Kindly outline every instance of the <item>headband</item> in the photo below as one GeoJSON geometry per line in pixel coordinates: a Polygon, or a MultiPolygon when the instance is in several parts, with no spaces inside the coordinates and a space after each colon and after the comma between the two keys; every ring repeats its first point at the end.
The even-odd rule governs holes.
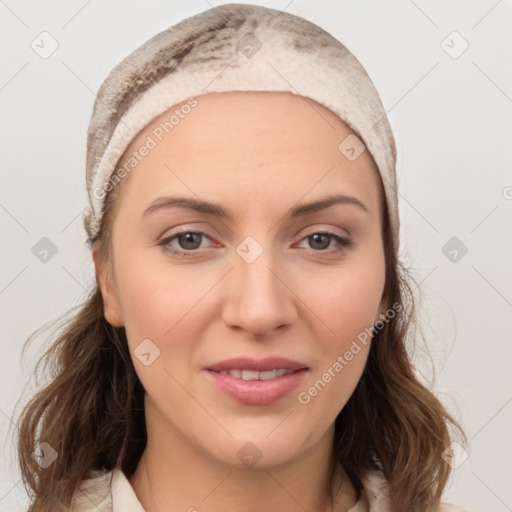
{"type": "Polygon", "coordinates": [[[118,161],[136,135],[154,119],[174,106],[183,103],[182,109],[170,113],[169,126],[194,106],[194,97],[215,92],[242,91],[265,91],[288,92],[309,98],[328,108],[344,121],[357,136],[348,137],[340,143],[339,150],[350,160],[355,160],[366,147],[377,165],[382,181],[390,220],[394,249],[398,250],[399,221],[396,182],[396,148],[393,134],[379,95],[365,70],[352,53],[334,37],[318,26],[298,16],[265,7],[240,4],[226,4],[203,12],[184,20],[152,37],[120,62],[102,83],[96,98],[88,130],[86,168],[86,177],[89,205],[83,221],[90,243],[99,235],[106,195],[132,168],[125,166],[116,170],[118,161]]]}

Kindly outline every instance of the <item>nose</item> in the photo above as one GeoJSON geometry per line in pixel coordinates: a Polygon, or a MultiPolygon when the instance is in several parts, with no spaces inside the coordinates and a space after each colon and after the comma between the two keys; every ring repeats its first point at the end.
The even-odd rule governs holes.
{"type": "Polygon", "coordinates": [[[224,323],[231,328],[245,331],[254,337],[270,336],[278,329],[282,329],[293,324],[298,315],[293,292],[293,284],[288,282],[287,273],[282,270],[276,268],[275,261],[271,250],[264,250],[256,260],[249,263],[234,253],[234,268],[228,275],[229,282],[223,315],[224,323]]]}

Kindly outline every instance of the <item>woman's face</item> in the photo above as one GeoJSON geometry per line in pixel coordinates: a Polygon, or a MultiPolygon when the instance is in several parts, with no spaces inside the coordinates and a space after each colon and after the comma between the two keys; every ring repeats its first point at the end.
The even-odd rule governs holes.
{"type": "Polygon", "coordinates": [[[109,272],[100,274],[107,320],[115,326],[125,326],[133,362],[145,390],[149,445],[176,440],[229,465],[252,464],[268,466],[289,461],[314,448],[332,443],[334,420],[352,393],[364,369],[370,344],[360,342],[385,310],[381,301],[384,289],[385,264],[381,225],[381,194],[379,178],[370,155],[355,144],[353,132],[329,110],[311,100],[287,93],[234,92],[199,96],[196,104],[167,131],[161,127],[171,113],[160,116],[132,141],[123,164],[134,151],[144,155],[125,179],[113,221],[109,272]],[[321,202],[336,195],[343,198],[322,208],[321,202]],[[318,207],[303,207],[318,202],[318,207]]]}

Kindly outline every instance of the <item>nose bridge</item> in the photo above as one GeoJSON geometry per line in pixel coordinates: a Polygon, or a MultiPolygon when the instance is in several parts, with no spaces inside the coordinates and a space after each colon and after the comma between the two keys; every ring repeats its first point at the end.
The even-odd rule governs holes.
{"type": "Polygon", "coordinates": [[[271,244],[272,236],[254,238],[250,235],[240,243],[236,248],[234,256],[234,267],[231,277],[234,281],[233,291],[225,315],[226,322],[243,328],[251,333],[261,335],[293,320],[295,311],[288,289],[283,282],[286,278],[280,275],[276,261],[276,255],[271,244]]]}

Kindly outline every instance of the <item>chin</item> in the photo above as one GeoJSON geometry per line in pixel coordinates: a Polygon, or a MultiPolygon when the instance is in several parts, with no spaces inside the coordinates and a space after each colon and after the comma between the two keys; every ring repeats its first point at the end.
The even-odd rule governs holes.
{"type": "Polygon", "coordinates": [[[314,443],[313,439],[303,432],[292,432],[283,427],[278,427],[273,432],[261,429],[253,434],[249,433],[246,428],[243,434],[237,435],[232,438],[227,436],[217,439],[211,438],[211,445],[204,448],[216,459],[223,464],[239,469],[258,468],[269,468],[285,464],[298,457],[314,443]],[[277,431],[282,428],[281,432],[277,431]]]}

